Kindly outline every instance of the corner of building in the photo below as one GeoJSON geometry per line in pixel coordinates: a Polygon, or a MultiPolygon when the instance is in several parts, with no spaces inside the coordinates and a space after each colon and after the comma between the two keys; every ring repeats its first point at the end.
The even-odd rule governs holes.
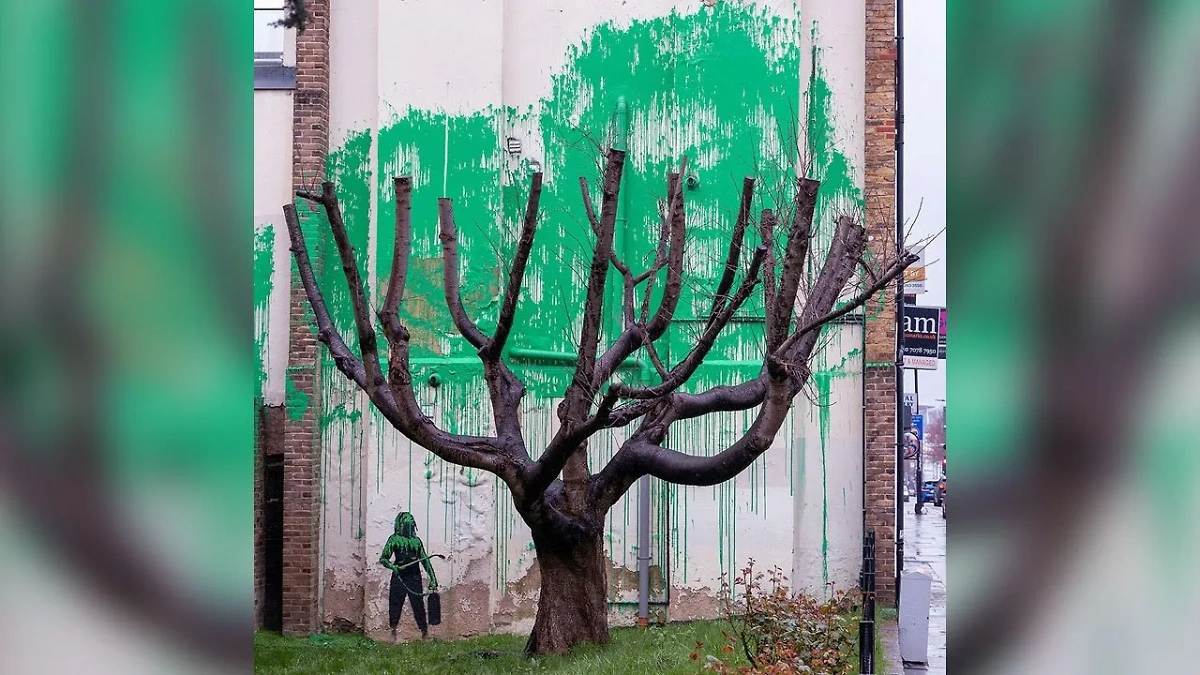
{"type": "MultiPolygon", "coordinates": [[[[318,609],[320,570],[320,473],[321,469],[319,415],[315,405],[305,405],[302,410],[291,410],[296,399],[319,401],[320,355],[312,313],[297,275],[293,275],[289,302],[288,397],[283,436],[283,611],[282,632],[287,635],[307,635],[319,629],[321,622],[318,609]]],[[[296,74],[292,127],[293,141],[293,187],[307,189],[324,179],[328,147],[329,107],[329,0],[308,0],[310,22],[304,31],[297,33],[295,46],[296,74]]],[[[314,251],[314,264],[319,266],[321,258],[319,251],[314,251]]]]}
{"type": "MultiPolygon", "coordinates": [[[[877,597],[882,604],[894,603],[896,595],[897,515],[896,451],[897,413],[895,290],[887,289],[870,302],[867,310],[865,376],[865,463],[866,527],[876,532],[877,560],[877,597]]],[[[896,233],[896,8],[896,0],[866,0],[865,170],[864,181],[867,227],[873,253],[893,256],[896,233]]]]}

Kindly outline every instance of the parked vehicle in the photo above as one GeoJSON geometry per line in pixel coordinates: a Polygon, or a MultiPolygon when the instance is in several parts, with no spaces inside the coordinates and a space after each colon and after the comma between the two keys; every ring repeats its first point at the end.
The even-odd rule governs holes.
{"type": "Polygon", "coordinates": [[[939,486],[939,481],[927,480],[922,485],[920,497],[921,503],[933,503],[940,506],[941,502],[939,486]]]}
{"type": "Polygon", "coordinates": [[[947,484],[946,459],[943,459],[941,468],[942,474],[940,482],[940,489],[941,503],[943,519],[946,519],[946,506],[947,484]]]}
{"type": "Polygon", "coordinates": [[[945,490],[945,479],[940,480],[928,480],[923,482],[920,496],[921,504],[932,503],[936,506],[942,506],[945,490]]]}

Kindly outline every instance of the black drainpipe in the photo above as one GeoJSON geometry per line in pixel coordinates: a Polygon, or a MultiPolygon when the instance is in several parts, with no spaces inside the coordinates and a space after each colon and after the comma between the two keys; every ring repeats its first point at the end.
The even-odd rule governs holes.
{"type": "MultiPolygon", "coordinates": [[[[904,390],[903,349],[904,275],[900,275],[897,282],[896,301],[896,393],[897,456],[896,537],[896,579],[895,583],[897,608],[899,606],[900,586],[903,563],[904,488],[906,483],[904,458],[903,427],[903,396],[904,390]]],[[[896,90],[895,151],[896,157],[896,256],[904,255],[904,199],[903,126],[904,122],[903,107],[903,0],[896,0],[896,68],[895,72],[896,90]]]]}

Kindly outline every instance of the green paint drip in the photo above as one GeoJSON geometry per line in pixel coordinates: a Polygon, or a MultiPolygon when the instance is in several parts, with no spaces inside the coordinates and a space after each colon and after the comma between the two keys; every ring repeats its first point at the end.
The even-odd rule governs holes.
{"type": "MultiPolygon", "coordinates": [[[[850,360],[861,357],[862,352],[861,348],[850,349],[839,363],[831,366],[827,364],[827,346],[814,356],[814,364],[810,377],[816,393],[816,410],[818,421],[821,452],[822,490],[822,578],[824,584],[828,585],[828,553],[829,545],[828,530],[829,516],[827,468],[827,455],[831,412],[833,383],[835,379],[854,377],[857,373],[847,368],[850,360]]],[[[827,326],[821,331],[825,334],[838,330],[838,326],[827,326]]]]}
{"type": "MultiPolygon", "coordinates": [[[[364,274],[367,268],[368,240],[370,225],[369,215],[372,174],[370,162],[371,133],[364,131],[353,134],[343,146],[327,155],[327,175],[335,185],[349,241],[354,251],[356,264],[363,273],[366,296],[370,299],[374,282],[364,274]]],[[[341,333],[352,350],[359,351],[349,290],[327,221],[323,212],[316,224],[325,240],[324,249],[331,256],[322,267],[321,283],[334,325],[341,333]]],[[[334,366],[326,350],[322,350],[327,370],[333,372],[334,366]]]]}
{"type": "Polygon", "coordinates": [[[289,372],[286,382],[286,393],[285,402],[287,410],[287,416],[292,421],[297,421],[302,420],[308,409],[311,398],[309,394],[297,388],[291,374],[292,368],[288,368],[289,372]]]}
{"type": "MultiPolygon", "coordinates": [[[[860,214],[864,206],[862,190],[854,178],[854,172],[847,156],[838,150],[836,138],[837,134],[836,115],[833,105],[833,94],[822,63],[822,50],[817,44],[818,29],[815,21],[813,27],[812,69],[810,77],[808,96],[808,113],[806,122],[808,154],[812,161],[809,171],[811,177],[821,181],[817,199],[817,212],[830,215],[841,212],[849,212],[855,208],[860,214]]],[[[831,223],[832,217],[824,217],[822,223],[831,223]]]]}
{"type": "Polygon", "coordinates": [[[270,337],[269,312],[273,280],[275,231],[272,223],[267,223],[263,228],[255,233],[254,242],[253,275],[253,294],[255,327],[256,395],[261,398],[267,375],[267,345],[270,337]]]}
{"type": "MultiPolygon", "coordinates": [[[[530,288],[519,307],[512,345],[571,354],[584,285],[581,275],[591,251],[591,232],[581,216],[576,176],[588,176],[598,188],[594,152],[582,135],[608,132],[607,141],[630,146],[623,192],[629,218],[621,237],[627,250],[650,255],[656,238],[656,203],[667,174],[686,153],[701,185],[688,193],[694,260],[702,261],[681,305],[698,310],[708,301],[703,289],[711,286],[721,271],[712,252],[723,248],[737,205],[741,176],[757,175],[766,205],[784,211],[791,199],[773,200],[786,192],[797,163],[795,107],[800,95],[798,21],[774,17],[753,6],[726,2],[710,11],[596,26],[583,44],[569,48],[566,67],[554,75],[551,95],[527,110],[492,108],[462,115],[416,110],[399,111],[379,131],[376,293],[381,294],[391,262],[394,210],[391,175],[414,175],[412,274],[402,313],[414,336],[413,359],[472,356],[469,346],[457,337],[441,299],[440,248],[437,239],[436,197],[453,196],[460,237],[460,254],[467,310],[486,331],[494,320],[504,259],[510,254],[523,209],[530,168],[527,162],[509,162],[501,151],[502,129],[535,127],[540,130],[547,180],[542,198],[544,219],[531,258],[530,288]]],[[[370,139],[364,132],[330,156],[330,173],[340,179],[339,193],[359,194],[372,172],[353,168],[367,157],[370,139]]],[[[531,393],[546,398],[560,393],[567,384],[569,370],[515,362],[531,393]]],[[[456,404],[479,401],[478,391],[464,391],[456,404]]],[[[735,347],[749,342],[743,334],[725,341],[735,347]]],[[[344,307],[340,319],[349,328],[349,316],[344,307]]],[[[738,369],[737,375],[753,374],[750,366],[738,369]]],[[[418,367],[417,378],[427,376],[429,368],[418,367]]],[[[459,377],[478,373],[465,366],[459,377]]]]}
{"type": "MultiPolygon", "coordinates": [[[[698,316],[707,311],[707,293],[720,273],[720,261],[738,204],[742,175],[758,177],[761,207],[775,208],[785,223],[798,158],[795,106],[801,91],[797,19],[774,17],[756,5],[726,2],[704,11],[594,27],[583,43],[569,48],[564,68],[553,76],[550,96],[527,109],[491,108],[461,115],[415,110],[398,111],[378,132],[378,167],[370,166],[371,132],[357,132],[328,156],[328,175],[336,182],[359,267],[366,270],[371,190],[375,190],[377,277],[367,280],[367,295],[378,303],[391,266],[394,213],[393,175],[413,175],[413,254],[402,316],[413,336],[414,379],[420,383],[436,372],[446,384],[437,395],[438,421],[451,431],[480,432],[491,414],[473,349],[457,336],[442,299],[440,246],[437,240],[437,197],[453,197],[460,240],[460,265],[467,311],[487,333],[495,321],[504,266],[516,241],[531,165],[504,155],[502,139],[513,130],[537,128],[545,154],[542,217],[510,346],[572,354],[593,235],[582,216],[576,176],[584,175],[599,189],[595,153],[582,135],[627,130],[609,141],[628,145],[622,241],[626,250],[651,257],[657,235],[656,199],[665,191],[665,176],[685,153],[699,184],[687,192],[689,223],[689,276],[678,316],[698,316]]],[[[805,134],[812,174],[823,181],[817,204],[817,229],[826,232],[835,215],[863,202],[847,157],[836,145],[831,92],[814,49],[805,134]]],[[[762,326],[741,324],[723,335],[690,387],[710,387],[757,375],[762,326]]],[[[546,400],[564,391],[570,369],[516,360],[511,365],[528,385],[529,401],[546,400]]],[[[325,264],[320,279],[337,326],[356,350],[352,311],[339,264],[325,264]]],[[[712,492],[719,504],[721,565],[736,572],[736,482],[712,492]]],[[[496,483],[496,584],[506,584],[515,513],[502,485],[496,483]]],[[[696,490],[669,490],[671,509],[684,520],[670,532],[686,583],[688,572],[689,507],[696,490]]],[[[709,445],[726,436],[708,421],[682,450],[711,452],[709,445]]],[[[694,327],[682,322],[668,336],[671,354],[682,354],[694,337],[694,327]]],[[[307,214],[302,223],[308,233],[328,237],[323,215],[307,214]]],[[[433,469],[426,470],[426,532],[428,529],[433,469]]],[[[762,516],[766,505],[765,465],[762,479],[752,475],[752,489],[762,484],[762,516]]],[[[761,300],[756,297],[742,311],[761,318],[761,300]]],[[[323,353],[325,379],[341,377],[323,353]]],[[[305,396],[290,414],[302,416],[309,403],[305,396]]],[[[411,445],[408,509],[413,501],[411,445]]],[[[454,521],[459,511],[450,504],[445,519],[454,521]]],[[[289,404],[297,392],[289,379],[289,404]]],[[[530,439],[535,458],[542,448],[530,439]]]]}

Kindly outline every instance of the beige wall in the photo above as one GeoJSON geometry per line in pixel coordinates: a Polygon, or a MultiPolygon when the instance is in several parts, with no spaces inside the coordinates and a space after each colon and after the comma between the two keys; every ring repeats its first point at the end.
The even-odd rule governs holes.
{"type": "Polygon", "coordinates": [[[272,241],[271,256],[273,261],[269,295],[266,303],[255,307],[255,331],[266,378],[263,388],[264,402],[269,405],[280,405],[284,402],[288,344],[288,292],[290,276],[290,257],[286,227],[283,220],[282,206],[290,201],[292,190],[292,128],[293,96],[290,90],[257,90],[254,94],[254,226],[256,242],[272,241]]]}
{"type": "MultiPolygon", "coordinates": [[[[443,594],[444,625],[433,634],[446,636],[499,630],[528,631],[538,587],[530,536],[495,477],[450,466],[406,440],[363,406],[362,396],[335,374],[324,376],[316,406],[361,411],[361,417],[328,421],[321,441],[323,613],[326,624],[343,618],[382,638],[386,631],[388,574],[376,563],[398,509],[413,511],[428,550],[449,553],[453,560],[437,563],[443,594]]],[[[817,591],[829,580],[843,588],[856,585],[862,534],[862,331],[856,325],[834,328],[819,359],[823,367],[838,367],[841,374],[830,378],[823,407],[802,396],[774,446],[746,472],[721,487],[655,487],[654,562],[670,566],[670,618],[712,617],[722,573],[732,574],[751,557],[762,567],[780,566],[802,587],[817,591]]],[[[643,2],[542,0],[332,0],[329,149],[336,150],[357,133],[370,133],[372,180],[379,184],[398,169],[378,163],[379,130],[417,110],[466,115],[497,106],[536,106],[575,45],[606,20],[625,27],[638,19],[701,11],[704,3],[651,0],[643,2]]],[[[819,46],[837,114],[837,145],[849,160],[855,184],[862,185],[864,94],[864,2],[822,0],[799,3],[800,20],[796,40],[804,54],[819,46]]],[[[256,228],[268,227],[290,189],[291,128],[270,121],[291,119],[290,94],[256,93],[256,228]],[[282,157],[277,180],[263,173],[282,157]]],[[[607,531],[615,599],[636,601],[635,566],[637,492],[633,491],[611,511],[607,531]]],[[[445,388],[420,392],[433,419],[471,424],[484,408],[453,404],[445,388]]],[[[554,399],[527,398],[525,426],[532,450],[555,430],[554,399]]],[[[675,431],[721,448],[745,422],[741,413],[675,431]]],[[[268,341],[268,392],[283,397],[285,359],[278,361],[274,342],[268,341]]],[[[795,21],[797,2],[773,0],[750,4],[795,21]]],[[[277,317],[287,334],[286,296],[273,297],[268,319],[274,336],[277,317]]],[[[368,278],[377,278],[377,223],[368,238],[368,278]]],[[[536,159],[543,151],[535,128],[514,129],[529,140],[525,154],[536,159]]],[[[635,152],[671,154],[643,136],[634,140],[635,152]]],[[[610,454],[615,438],[598,440],[593,468],[610,454]]],[[[795,77],[806,84],[813,64],[806,55],[795,77]]],[[[806,85],[795,105],[801,118],[808,102],[806,85]]],[[[286,270],[286,237],[275,237],[284,261],[277,269],[286,270]]],[[[546,167],[547,180],[576,180],[546,167]]],[[[378,189],[370,193],[370,214],[378,214],[378,189]]],[[[613,608],[627,620],[629,608],[613,608]]],[[[645,130],[661,122],[643,120],[645,130]]]]}

